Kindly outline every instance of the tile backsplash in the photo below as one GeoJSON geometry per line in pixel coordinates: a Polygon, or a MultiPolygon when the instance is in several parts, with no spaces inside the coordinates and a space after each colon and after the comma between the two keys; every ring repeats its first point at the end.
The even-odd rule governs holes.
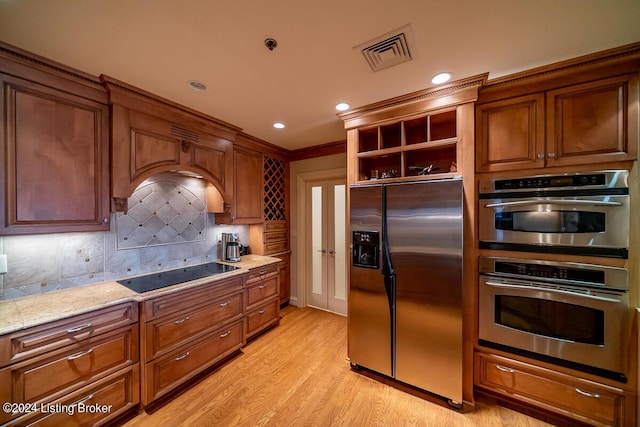
{"type": "Polygon", "coordinates": [[[236,232],[244,244],[248,241],[248,226],[220,226],[215,224],[213,214],[206,213],[205,187],[202,180],[164,174],[141,184],[129,200],[130,210],[126,213],[111,213],[111,230],[107,232],[79,233],[0,237],[0,253],[7,255],[8,272],[0,275],[0,294],[3,300],[65,288],[78,286],[213,261],[220,258],[219,241],[221,233],[236,232]],[[140,206],[137,212],[132,212],[135,206],[140,206]]]}

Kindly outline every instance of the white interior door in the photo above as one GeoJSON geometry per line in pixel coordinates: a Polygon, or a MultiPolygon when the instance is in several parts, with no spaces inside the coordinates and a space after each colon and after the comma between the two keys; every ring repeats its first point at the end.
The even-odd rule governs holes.
{"type": "Polygon", "coordinates": [[[344,179],[324,181],[309,182],[306,189],[308,212],[307,225],[308,259],[307,268],[307,285],[308,305],[314,307],[346,315],[346,265],[347,256],[346,227],[346,184],[344,179]]]}

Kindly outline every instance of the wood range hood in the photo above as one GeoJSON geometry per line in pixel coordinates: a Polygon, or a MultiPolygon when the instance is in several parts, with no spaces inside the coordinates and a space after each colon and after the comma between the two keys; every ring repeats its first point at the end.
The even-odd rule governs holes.
{"type": "Polygon", "coordinates": [[[101,74],[100,79],[107,90],[111,109],[111,211],[126,211],[128,198],[142,182],[158,174],[170,172],[200,177],[208,182],[207,189],[208,210],[212,212],[223,212],[228,210],[233,197],[233,145],[237,135],[242,129],[160,97],[108,76],[101,74]]]}

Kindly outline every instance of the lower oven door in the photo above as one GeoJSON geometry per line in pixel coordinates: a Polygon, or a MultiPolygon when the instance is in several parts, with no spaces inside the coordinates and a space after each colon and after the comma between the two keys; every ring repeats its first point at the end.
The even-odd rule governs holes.
{"type": "Polygon", "coordinates": [[[526,281],[500,279],[487,276],[480,276],[479,339],[487,345],[495,344],[524,351],[526,355],[534,357],[539,356],[544,360],[552,358],[561,363],[576,364],[575,369],[596,368],[594,372],[616,379],[624,378],[627,368],[629,302],[627,292],[610,292],[576,287],[540,285],[526,281]],[[602,373],[598,370],[608,371],[612,374],[602,373]]]}
{"type": "Polygon", "coordinates": [[[629,228],[629,195],[613,195],[607,196],[556,197],[488,199],[480,201],[479,226],[480,233],[479,238],[481,242],[504,244],[556,246],[561,247],[588,248],[596,252],[602,248],[615,250],[628,248],[629,228]]]}

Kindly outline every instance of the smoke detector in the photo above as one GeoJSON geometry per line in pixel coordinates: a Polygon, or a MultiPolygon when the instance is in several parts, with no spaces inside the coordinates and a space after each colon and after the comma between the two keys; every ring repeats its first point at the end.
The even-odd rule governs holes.
{"type": "Polygon", "coordinates": [[[357,51],[361,52],[365,60],[371,69],[375,72],[383,70],[405,62],[411,61],[416,55],[412,32],[409,24],[375,38],[355,47],[357,51]]]}

